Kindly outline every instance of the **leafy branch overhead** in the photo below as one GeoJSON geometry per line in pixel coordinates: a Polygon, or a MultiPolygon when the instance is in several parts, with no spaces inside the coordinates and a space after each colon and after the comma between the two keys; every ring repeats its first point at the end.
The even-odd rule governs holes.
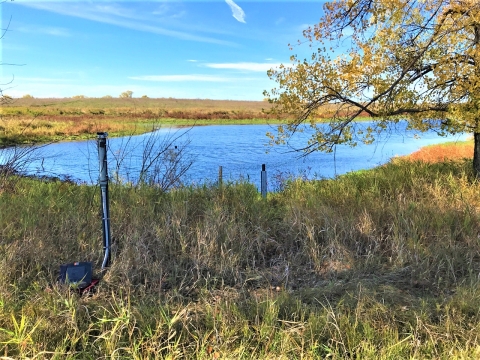
{"type": "MultiPolygon", "coordinates": [[[[264,94],[274,103],[274,111],[293,114],[295,120],[281,126],[277,134],[272,136],[273,142],[283,143],[305,123],[317,130],[303,149],[307,153],[318,150],[329,151],[335,144],[373,141],[376,132],[386,129],[388,121],[409,120],[409,127],[423,131],[435,129],[442,133],[473,132],[476,136],[480,132],[480,3],[476,0],[340,0],[324,4],[324,15],[318,24],[304,31],[305,43],[315,50],[309,59],[300,59],[296,54],[291,57],[293,65],[270,70],[268,74],[279,86],[264,94]],[[354,120],[360,116],[370,116],[375,124],[366,131],[355,131],[354,120]],[[329,126],[318,126],[316,120],[325,109],[331,109],[329,126]]],[[[474,164],[475,169],[480,173],[480,157],[475,155],[474,164]]],[[[475,154],[480,151],[476,141],[475,154]]],[[[480,145],[480,135],[476,139],[480,145]]]]}

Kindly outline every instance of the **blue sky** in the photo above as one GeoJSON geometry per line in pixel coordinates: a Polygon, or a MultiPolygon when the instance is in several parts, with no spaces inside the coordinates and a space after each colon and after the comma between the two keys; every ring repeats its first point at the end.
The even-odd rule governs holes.
{"type": "Polygon", "coordinates": [[[68,97],[79,95],[98,97],[109,95],[116,97],[123,91],[132,90],[134,96],[243,100],[263,100],[262,91],[276,86],[274,82],[268,79],[266,70],[281,63],[288,64],[290,55],[308,56],[312,50],[305,45],[290,51],[288,45],[302,39],[302,30],[317,22],[321,18],[323,1],[243,1],[223,0],[201,1],[188,0],[152,1],[111,1],[103,0],[81,1],[56,1],[17,0],[1,4],[2,28],[6,28],[11,18],[8,30],[1,41],[2,62],[21,66],[1,66],[4,93],[14,97],[30,94],[35,97],[68,97]]]}

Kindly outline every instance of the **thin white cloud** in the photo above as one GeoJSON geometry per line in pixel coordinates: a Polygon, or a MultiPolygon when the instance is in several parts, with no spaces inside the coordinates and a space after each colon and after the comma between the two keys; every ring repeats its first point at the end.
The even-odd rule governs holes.
{"type": "Polygon", "coordinates": [[[20,82],[64,82],[71,81],[70,79],[66,79],[62,78],[61,79],[57,78],[52,78],[32,77],[15,77],[15,80],[20,82]]]}
{"type": "Polygon", "coordinates": [[[300,33],[307,29],[311,28],[313,29],[315,25],[313,24],[303,23],[305,24],[301,24],[297,26],[296,27],[295,31],[300,32],[300,33]]]}
{"type": "Polygon", "coordinates": [[[198,62],[198,60],[190,59],[191,60],[186,60],[189,62],[198,62]]]}
{"type": "Polygon", "coordinates": [[[109,24],[129,29],[173,37],[184,40],[220,44],[218,45],[237,46],[237,44],[231,42],[210,37],[197,35],[183,31],[172,30],[159,26],[155,24],[149,25],[144,17],[138,14],[130,12],[128,8],[122,8],[118,6],[107,6],[99,4],[70,2],[20,2],[19,5],[31,7],[36,9],[48,11],[64,15],[86,19],[92,21],[109,24]]]}
{"type": "Polygon", "coordinates": [[[31,33],[49,35],[61,37],[70,37],[71,33],[66,29],[57,27],[48,27],[28,26],[19,26],[12,29],[12,30],[24,33],[31,33]]]}
{"type": "Polygon", "coordinates": [[[51,28],[49,29],[45,29],[45,34],[49,35],[65,37],[70,37],[71,35],[67,30],[56,28],[51,28]]]}
{"type": "Polygon", "coordinates": [[[181,75],[156,75],[134,76],[128,77],[129,79],[134,80],[148,81],[159,82],[212,82],[231,83],[235,83],[249,81],[260,81],[265,79],[257,77],[229,77],[213,75],[192,74],[188,75],[183,74],[181,75]]]}
{"type": "Polygon", "coordinates": [[[236,4],[233,0],[225,0],[226,2],[230,7],[231,8],[233,17],[238,21],[242,23],[246,23],[245,18],[245,13],[241,7],[236,4]]]}
{"type": "Polygon", "coordinates": [[[193,81],[210,82],[227,82],[233,80],[231,79],[219,76],[203,75],[194,74],[192,75],[157,75],[137,76],[129,77],[129,79],[136,80],[150,81],[163,82],[184,82],[189,81],[189,82],[193,81]]]}
{"type": "Polygon", "coordinates": [[[277,67],[281,65],[278,63],[264,63],[242,62],[237,63],[208,63],[203,65],[210,68],[221,69],[227,69],[247,71],[260,72],[265,72],[273,67],[277,67]]]}
{"type": "Polygon", "coordinates": [[[160,4],[157,8],[157,9],[152,12],[153,15],[158,16],[172,18],[180,18],[186,15],[186,11],[183,10],[179,11],[175,11],[175,9],[167,2],[165,2],[160,4]]]}
{"type": "Polygon", "coordinates": [[[95,9],[96,7],[96,11],[101,13],[108,14],[125,18],[130,19],[134,19],[139,17],[130,9],[125,8],[118,6],[115,4],[96,4],[95,9]]]}
{"type": "Polygon", "coordinates": [[[18,51],[27,51],[32,49],[28,46],[16,44],[8,43],[8,42],[6,43],[2,43],[2,49],[3,51],[7,50],[18,51]]]}
{"type": "Polygon", "coordinates": [[[151,13],[154,15],[163,15],[167,14],[170,10],[170,5],[167,3],[162,3],[151,13]]]}

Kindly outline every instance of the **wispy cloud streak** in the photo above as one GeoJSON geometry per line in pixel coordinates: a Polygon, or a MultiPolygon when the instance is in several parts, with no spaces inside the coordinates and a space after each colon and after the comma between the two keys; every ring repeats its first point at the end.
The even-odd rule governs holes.
{"type": "Polygon", "coordinates": [[[157,75],[135,76],[129,77],[129,79],[136,80],[150,81],[163,82],[182,82],[190,81],[213,82],[227,82],[231,80],[224,77],[219,76],[203,75],[198,75],[194,74],[192,75],[157,75]]]}
{"type": "Polygon", "coordinates": [[[67,82],[71,81],[71,79],[57,78],[51,78],[33,77],[16,77],[15,80],[23,82],[67,82]]]}
{"type": "Polygon", "coordinates": [[[12,29],[13,30],[18,31],[24,33],[30,33],[43,34],[62,37],[70,37],[71,35],[69,31],[63,28],[55,27],[47,27],[19,26],[12,29]]]}
{"type": "Polygon", "coordinates": [[[246,23],[245,18],[245,13],[241,7],[236,4],[233,0],[225,0],[226,2],[230,7],[231,8],[233,17],[238,21],[242,23],[246,23]]]}
{"type": "Polygon", "coordinates": [[[259,80],[255,78],[237,78],[218,76],[212,75],[190,74],[192,75],[156,75],[136,76],[132,76],[128,79],[137,80],[147,81],[164,82],[238,82],[239,80],[244,81],[259,80]]]}
{"type": "MultiPolygon", "coordinates": [[[[210,68],[219,69],[228,69],[246,71],[260,72],[264,72],[272,68],[280,66],[280,63],[264,63],[242,62],[237,63],[207,63],[203,65],[210,68]]],[[[283,66],[289,66],[288,64],[283,66]]]]}
{"type": "Polygon", "coordinates": [[[76,17],[126,28],[138,31],[142,31],[177,38],[183,40],[210,43],[229,46],[238,46],[235,43],[206,36],[197,35],[183,31],[172,30],[153,24],[148,24],[145,18],[140,15],[128,11],[128,9],[117,6],[109,6],[102,4],[81,3],[73,2],[20,2],[19,4],[25,6],[69,16],[76,17]]]}

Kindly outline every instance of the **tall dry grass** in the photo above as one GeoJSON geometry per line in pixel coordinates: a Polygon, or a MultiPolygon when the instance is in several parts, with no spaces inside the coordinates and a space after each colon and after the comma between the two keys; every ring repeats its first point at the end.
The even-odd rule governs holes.
{"type": "Polygon", "coordinates": [[[413,160],[417,160],[427,162],[439,162],[455,160],[459,160],[473,157],[473,153],[474,145],[473,141],[465,141],[467,142],[447,143],[433,145],[421,148],[421,149],[407,156],[408,159],[413,160]]]}
{"type": "Polygon", "coordinates": [[[16,180],[14,188],[0,194],[0,334],[1,352],[12,358],[197,358],[201,359],[300,358],[476,358],[479,354],[480,305],[479,186],[468,161],[431,163],[398,160],[373,170],[348,174],[332,180],[306,182],[299,180],[288,181],[283,192],[271,194],[264,200],[253,185],[244,183],[182,188],[165,193],[154,187],[133,188],[111,185],[111,213],[114,242],[112,267],[103,276],[96,293],[82,298],[55,283],[59,264],[74,261],[93,261],[97,270],[102,258],[98,188],[57,182],[41,182],[29,179],[16,180]]]}

